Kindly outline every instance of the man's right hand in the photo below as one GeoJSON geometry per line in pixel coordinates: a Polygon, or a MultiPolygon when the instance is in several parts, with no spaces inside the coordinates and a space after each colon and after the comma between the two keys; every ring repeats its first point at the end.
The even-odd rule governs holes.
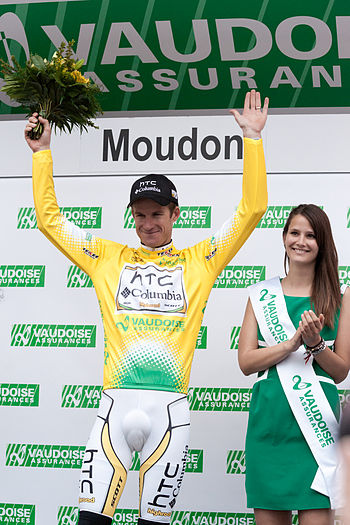
{"type": "Polygon", "coordinates": [[[265,98],[263,107],[261,107],[261,100],[260,93],[253,89],[246,94],[242,115],[235,109],[230,110],[243,132],[244,137],[256,139],[257,138],[261,138],[261,132],[265,125],[267,119],[269,99],[265,98]]]}
{"type": "Polygon", "coordinates": [[[50,149],[51,129],[48,120],[45,119],[38,115],[38,113],[33,113],[31,117],[28,120],[27,124],[25,128],[25,138],[30,148],[32,149],[33,153],[43,150],[50,149]],[[43,124],[44,129],[42,134],[40,138],[36,140],[31,139],[28,134],[31,130],[35,128],[35,127],[39,121],[43,124]]]}

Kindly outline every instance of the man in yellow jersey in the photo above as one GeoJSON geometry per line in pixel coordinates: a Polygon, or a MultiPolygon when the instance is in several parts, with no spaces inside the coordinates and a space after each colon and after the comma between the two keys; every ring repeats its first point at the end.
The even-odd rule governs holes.
{"type": "Polygon", "coordinates": [[[246,95],[243,113],[231,110],[244,135],[243,196],[235,214],[229,218],[216,234],[190,248],[177,250],[172,243],[172,228],[180,213],[176,188],[166,176],[150,175],[137,180],[132,186],[129,201],[141,244],[137,249],[98,238],[69,222],[60,212],[56,200],[52,175],[53,166],[50,150],[50,127],[48,122],[40,117],[45,129],[40,140],[31,140],[27,134],[37,123],[37,113],[30,117],[24,134],[33,154],[33,188],[38,227],[57,248],[91,277],[99,300],[105,333],[105,347],[103,392],[97,419],[87,444],[80,480],[80,510],[79,525],[110,525],[124,487],[134,451],[140,451],[139,525],[169,523],[184,474],[188,447],[189,413],[186,395],[194,350],[208,296],[217,277],[247,239],[266,210],[267,196],[265,163],[260,132],[267,121],[268,99],[261,109],[260,94],[253,90],[246,95]]]}

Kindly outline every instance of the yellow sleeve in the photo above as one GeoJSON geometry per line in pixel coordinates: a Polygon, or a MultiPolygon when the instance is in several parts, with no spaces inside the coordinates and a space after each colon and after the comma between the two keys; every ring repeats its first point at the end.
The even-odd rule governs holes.
{"type": "Polygon", "coordinates": [[[199,250],[196,254],[204,260],[208,271],[212,272],[218,275],[235,255],[253,231],[266,210],[267,206],[267,180],[264,153],[261,139],[257,140],[245,138],[244,143],[243,177],[242,198],[234,215],[227,220],[215,234],[198,245],[199,250]]]}
{"type": "Polygon", "coordinates": [[[104,241],[77,226],[60,213],[56,198],[52,173],[53,169],[53,163],[50,149],[33,153],[33,192],[38,228],[55,246],[75,264],[91,276],[104,255],[108,241],[104,241]]]}

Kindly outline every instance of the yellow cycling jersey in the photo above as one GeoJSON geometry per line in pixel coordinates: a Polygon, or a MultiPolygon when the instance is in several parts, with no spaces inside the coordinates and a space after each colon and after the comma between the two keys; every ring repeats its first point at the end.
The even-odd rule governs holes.
{"type": "Polygon", "coordinates": [[[98,297],[105,332],[104,388],[126,388],[149,389],[187,393],[192,359],[208,296],[217,277],[251,234],[266,209],[267,201],[266,175],[262,140],[244,139],[243,197],[234,215],[220,228],[216,234],[189,248],[178,250],[171,244],[160,249],[135,248],[99,238],[69,222],[60,212],[57,204],[52,174],[53,165],[50,149],[33,153],[33,188],[38,227],[59,250],[91,277],[98,297]]]}

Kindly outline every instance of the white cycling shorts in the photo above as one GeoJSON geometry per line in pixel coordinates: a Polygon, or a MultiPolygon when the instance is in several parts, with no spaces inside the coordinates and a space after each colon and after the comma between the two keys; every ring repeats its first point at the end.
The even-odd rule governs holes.
{"type": "Polygon", "coordinates": [[[188,447],[190,418],[187,398],[182,394],[163,391],[128,389],[108,389],[103,392],[97,418],[87,444],[81,472],[79,506],[81,510],[92,512],[112,517],[114,513],[126,482],[127,473],[131,465],[134,450],[140,452],[139,495],[139,512],[142,519],[162,523],[168,523],[180,489],[185,470],[188,447]]]}

